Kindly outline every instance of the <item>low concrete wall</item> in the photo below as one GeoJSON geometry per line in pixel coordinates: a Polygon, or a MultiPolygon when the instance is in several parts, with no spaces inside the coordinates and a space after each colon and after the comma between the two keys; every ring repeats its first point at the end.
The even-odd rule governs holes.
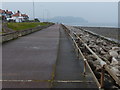
{"type": "Polygon", "coordinates": [[[54,24],[50,24],[45,26],[40,26],[30,29],[19,31],[17,31],[5,34],[2,34],[2,43],[6,42],[7,41],[15,39],[22,36],[27,35],[31,33],[35,32],[48,27],[54,24]]]}

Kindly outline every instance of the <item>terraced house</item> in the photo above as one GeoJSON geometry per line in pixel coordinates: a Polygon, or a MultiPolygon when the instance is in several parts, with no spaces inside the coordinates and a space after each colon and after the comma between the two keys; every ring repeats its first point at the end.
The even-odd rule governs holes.
{"type": "Polygon", "coordinates": [[[5,10],[0,9],[0,17],[3,21],[4,20],[6,19],[6,15],[5,10]]]}
{"type": "Polygon", "coordinates": [[[13,13],[13,12],[8,10],[4,10],[0,9],[0,18],[4,21],[9,21],[20,22],[24,22],[28,20],[29,20],[29,16],[25,14],[23,14],[19,11],[15,12],[17,13],[13,13]]]}
{"type": "Polygon", "coordinates": [[[29,20],[29,19],[28,15],[24,14],[23,14],[19,11],[16,12],[18,13],[13,14],[11,19],[15,20],[15,22],[23,22],[29,20]]]}
{"type": "Polygon", "coordinates": [[[11,18],[13,13],[11,12],[13,11],[10,11],[6,10],[5,15],[6,13],[6,18],[11,18]]]}

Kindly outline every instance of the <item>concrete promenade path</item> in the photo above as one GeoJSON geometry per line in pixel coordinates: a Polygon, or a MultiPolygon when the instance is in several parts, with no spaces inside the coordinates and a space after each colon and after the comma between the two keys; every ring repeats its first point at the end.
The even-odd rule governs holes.
{"type": "Polygon", "coordinates": [[[31,34],[20,38],[9,42],[4,44],[3,43],[2,49],[3,55],[2,66],[3,64],[2,71],[2,77],[4,81],[2,84],[3,86],[3,88],[39,88],[48,88],[51,86],[49,82],[52,78],[52,75],[55,62],[56,63],[58,47],[59,37],[59,25],[54,25],[47,28],[31,34]],[[30,82],[25,81],[26,80],[30,80],[30,82]],[[23,79],[24,81],[22,81],[23,79]],[[6,80],[8,81],[5,81],[6,80]]]}
{"type": "Polygon", "coordinates": [[[83,63],[84,65],[82,58],[79,60],[76,56],[70,37],[66,34],[61,25],[57,24],[54,25],[47,28],[31,34],[3,44],[3,58],[2,62],[3,68],[2,67],[3,83],[2,81],[3,88],[97,88],[97,87],[91,74],[89,70],[88,71],[86,77],[83,76],[83,63]]]}
{"type": "Polygon", "coordinates": [[[59,44],[58,57],[56,63],[56,68],[54,81],[56,81],[53,84],[53,88],[97,88],[97,86],[93,78],[93,77],[88,68],[87,69],[87,73],[86,71],[87,75],[85,77],[83,73],[84,67],[84,63],[82,57],[82,56],[78,59],[74,49],[73,44],[71,39],[68,35],[63,28],[60,28],[60,39],[59,43],[61,44],[59,44]]]}

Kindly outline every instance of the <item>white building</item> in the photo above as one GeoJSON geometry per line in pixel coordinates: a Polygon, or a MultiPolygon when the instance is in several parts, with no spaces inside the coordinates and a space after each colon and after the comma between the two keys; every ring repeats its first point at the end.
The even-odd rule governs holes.
{"type": "MultiPolygon", "coordinates": [[[[23,22],[29,19],[28,15],[24,14],[21,14],[18,10],[17,13],[13,14],[11,19],[15,20],[15,22],[23,22]]],[[[10,19],[10,18],[9,17],[9,19],[10,19]]]]}

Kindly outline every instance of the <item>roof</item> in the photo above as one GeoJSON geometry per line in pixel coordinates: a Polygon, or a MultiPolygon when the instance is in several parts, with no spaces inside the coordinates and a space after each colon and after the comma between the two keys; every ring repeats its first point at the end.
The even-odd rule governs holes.
{"type": "Polygon", "coordinates": [[[5,10],[0,9],[0,13],[5,13],[5,10]]]}
{"type": "Polygon", "coordinates": [[[21,14],[21,16],[26,17],[27,17],[29,16],[25,14],[21,14]]]}
{"type": "Polygon", "coordinates": [[[15,17],[20,17],[20,16],[24,17],[28,17],[29,16],[25,14],[21,14],[20,12],[18,12],[14,14],[12,13],[12,11],[5,10],[7,11],[0,9],[0,13],[5,14],[13,14],[12,16],[15,17]]]}
{"type": "Polygon", "coordinates": [[[19,17],[21,15],[18,13],[16,13],[11,16],[14,16],[19,17]]]}
{"type": "Polygon", "coordinates": [[[5,10],[7,11],[0,9],[0,13],[12,14],[13,14],[12,11],[5,10]]]}
{"type": "Polygon", "coordinates": [[[13,14],[12,11],[6,11],[6,14],[13,14]]]}
{"type": "Polygon", "coordinates": [[[21,16],[25,17],[29,17],[27,16],[29,15],[23,14],[16,13],[11,16],[17,17],[21,16]]]}

